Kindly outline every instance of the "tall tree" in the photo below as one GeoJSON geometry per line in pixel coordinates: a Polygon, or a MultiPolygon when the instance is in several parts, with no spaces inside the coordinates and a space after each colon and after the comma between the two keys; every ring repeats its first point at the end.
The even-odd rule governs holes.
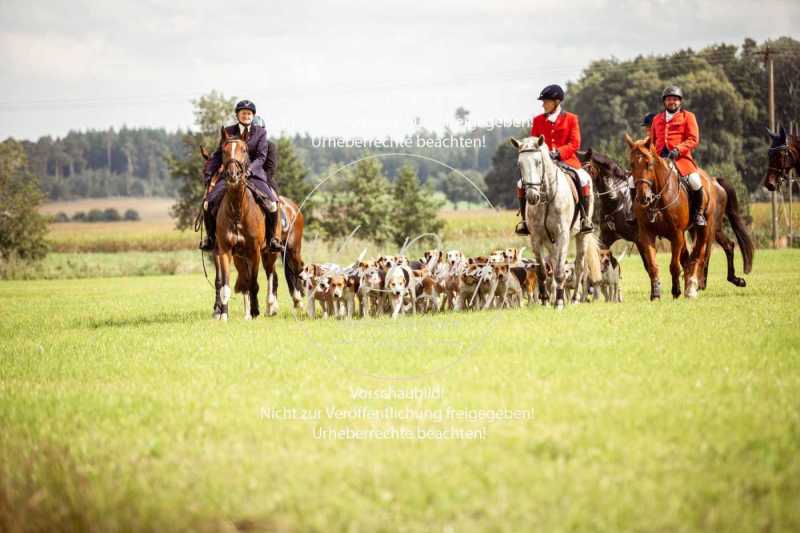
{"type": "Polygon", "coordinates": [[[393,187],[393,197],[395,206],[391,214],[393,242],[399,246],[403,245],[407,239],[411,240],[425,233],[438,233],[444,226],[444,222],[437,217],[437,213],[444,203],[435,196],[429,186],[421,187],[415,169],[409,164],[404,164],[399,171],[397,180],[393,187]]]}
{"type": "Polygon", "coordinates": [[[37,210],[44,198],[39,188],[37,179],[28,172],[26,155],[21,143],[10,138],[0,144],[0,260],[6,260],[13,256],[26,260],[38,260],[46,255],[48,248],[45,238],[47,230],[46,220],[37,210]]]}
{"type": "Polygon", "coordinates": [[[171,214],[176,220],[176,225],[180,230],[191,227],[200,208],[205,189],[203,178],[203,169],[204,161],[200,154],[200,146],[211,150],[215,149],[219,141],[218,137],[220,127],[234,121],[233,111],[236,97],[226,98],[220,93],[213,91],[193,101],[195,122],[199,130],[187,132],[182,138],[187,152],[183,157],[177,157],[171,154],[167,156],[168,167],[173,178],[179,182],[177,202],[171,207],[171,214]]]}

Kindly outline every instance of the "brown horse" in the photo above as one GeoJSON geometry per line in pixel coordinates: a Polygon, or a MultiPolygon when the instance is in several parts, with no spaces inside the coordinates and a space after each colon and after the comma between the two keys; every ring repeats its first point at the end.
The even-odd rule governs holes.
{"type": "MultiPolygon", "coordinates": [[[[629,222],[629,214],[633,208],[633,199],[628,189],[628,174],[611,158],[590,148],[585,152],[578,153],[585,167],[594,180],[600,207],[600,244],[608,249],[618,238],[636,243],[639,224],[629,222]]],[[[715,224],[716,230],[715,238],[726,254],[727,264],[727,280],[735,286],[746,287],[746,282],[743,278],[736,276],[734,257],[735,244],[725,233],[721,218],[724,213],[727,218],[742,252],[745,274],[751,271],[754,252],[754,246],[738,207],[738,199],[734,188],[724,179],[711,177],[720,207],[717,211],[720,218],[715,224]]],[[[700,289],[706,289],[709,262],[706,260],[699,284],[700,289]]],[[[706,257],[710,259],[710,245],[706,257]]]]}
{"type": "Polygon", "coordinates": [[[710,259],[710,245],[720,219],[718,197],[710,179],[704,172],[700,171],[706,193],[707,226],[694,230],[694,245],[690,255],[688,252],[685,233],[689,226],[689,198],[685,187],[681,185],[677,170],[672,162],[659,156],[650,138],[634,142],[626,133],[625,140],[630,149],[630,162],[636,188],[636,200],[634,210],[639,229],[636,244],[651,280],[651,301],[660,299],[659,269],[656,260],[656,237],[667,238],[671,243],[672,256],[670,266],[672,281],[672,294],[675,299],[681,295],[680,282],[681,268],[684,272],[686,298],[695,298],[703,276],[706,262],[710,259]]]}
{"type": "Polygon", "coordinates": [[[800,173],[800,140],[796,134],[787,134],[782,125],[777,134],[767,129],[771,139],[771,145],[768,151],[769,162],[766,176],[764,180],[764,185],[767,190],[772,191],[777,191],[786,179],[787,172],[794,167],[796,173],[800,173]]]}
{"type": "MultiPolygon", "coordinates": [[[[284,273],[295,308],[300,308],[303,297],[304,287],[299,276],[304,266],[301,255],[304,226],[304,218],[296,203],[287,197],[280,196],[278,217],[285,216],[286,222],[281,225],[281,240],[284,245],[285,251],[283,255],[284,273]]],[[[234,170],[233,174],[241,174],[240,168],[248,169],[249,159],[244,143],[239,141],[235,154],[223,146],[223,163],[220,174],[226,179],[226,198],[232,183],[235,192],[231,193],[231,213],[236,213],[234,200],[246,194],[248,212],[261,213],[260,208],[250,205],[255,201],[251,191],[247,190],[246,177],[236,184],[236,178],[225,171],[229,166],[228,160],[233,156],[241,162],[234,170]]],[[[260,256],[267,278],[267,307],[268,315],[275,315],[278,311],[277,291],[278,287],[278,277],[275,271],[275,266],[279,253],[269,251],[269,247],[264,244],[265,237],[262,235],[260,256]]],[[[216,299],[214,307],[214,318],[226,320],[228,311],[227,300],[223,305],[221,289],[229,284],[223,276],[220,262],[216,258],[215,252],[216,280],[216,299]]],[[[258,265],[256,261],[252,270],[253,276],[250,288],[255,292],[245,295],[246,320],[259,315],[259,307],[257,297],[259,287],[257,281],[258,265]]],[[[220,235],[222,204],[217,215],[217,243],[220,235]]],[[[242,278],[241,269],[237,281],[237,293],[240,285],[250,281],[242,278]]],[[[199,151],[205,160],[209,159],[209,153],[202,146],[199,151]]],[[[225,249],[233,252],[234,263],[236,247],[229,242],[225,249]]],[[[223,128],[223,141],[236,142],[237,138],[229,138],[223,128]]],[[[263,212],[260,218],[264,224],[263,212]]],[[[230,263],[230,253],[226,262],[230,263]]],[[[249,261],[254,261],[251,254],[249,261]]],[[[231,292],[227,289],[228,298],[231,292]]]]}
{"type": "Polygon", "coordinates": [[[231,260],[235,264],[238,274],[234,292],[243,294],[246,321],[259,315],[258,300],[258,274],[263,251],[266,245],[266,228],[265,217],[247,185],[247,177],[250,163],[246,142],[240,138],[228,136],[226,129],[221,128],[221,143],[223,159],[219,177],[226,180],[225,191],[216,218],[216,243],[214,254],[216,275],[215,279],[216,297],[214,307],[214,318],[221,320],[228,320],[228,303],[231,295],[230,284],[230,266],[231,260]]]}

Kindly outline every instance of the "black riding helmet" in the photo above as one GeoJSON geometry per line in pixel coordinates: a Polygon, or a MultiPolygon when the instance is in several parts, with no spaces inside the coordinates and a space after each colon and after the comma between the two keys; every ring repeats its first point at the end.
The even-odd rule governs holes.
{"type": "Polygon", "coordinates": [[[241,100],[236,104],[235,109],[235,113],[237,113],[241,110],[246,109],[251,111],[255,116],[256,112],[256,106],[252,101],[248,100],[241,100]]]}
{"type": "Polygon", "coordinates": [[[558,85],[547,85],[541,92],[537,100],[555,100],[564,101],[564,90],[558,85]]]}
{"type": "Polygon", "coordinates": [[[655,113],[648,113],[648,114],[644,116],[643,121],[641,125],[644,127],[650,127],[654,118],[657,114],[655,113]]]}
{"type": "Polygon", "coordinates": [[[676,86],[669,86],[663,91],[662,96],[662,102],[666,97],[670,96],[679,97],[682,101],[683,97],[683,93],[680,87],[676,86]]]}

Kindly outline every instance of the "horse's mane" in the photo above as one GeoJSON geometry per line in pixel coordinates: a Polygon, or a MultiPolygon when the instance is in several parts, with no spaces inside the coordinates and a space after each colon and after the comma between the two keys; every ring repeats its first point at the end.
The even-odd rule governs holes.
{"type": "Polygon", "coordinates": [[[598,163],[602,166],[608,168],[608,169],[614,177],[621,179],[627,179],[626,173],[622,169],[615,161],[604,154],[592,152],[592,161],[598,163]]]}

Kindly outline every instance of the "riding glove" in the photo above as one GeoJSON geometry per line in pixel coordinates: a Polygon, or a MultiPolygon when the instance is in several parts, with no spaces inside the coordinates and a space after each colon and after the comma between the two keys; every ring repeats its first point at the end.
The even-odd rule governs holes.
{"type": "Polygon", "coordinates": [[[680,153],[678,149],[676,147],[669,152],[669,158],[673,160],[675,160],[680,157],[680,153]]]}

